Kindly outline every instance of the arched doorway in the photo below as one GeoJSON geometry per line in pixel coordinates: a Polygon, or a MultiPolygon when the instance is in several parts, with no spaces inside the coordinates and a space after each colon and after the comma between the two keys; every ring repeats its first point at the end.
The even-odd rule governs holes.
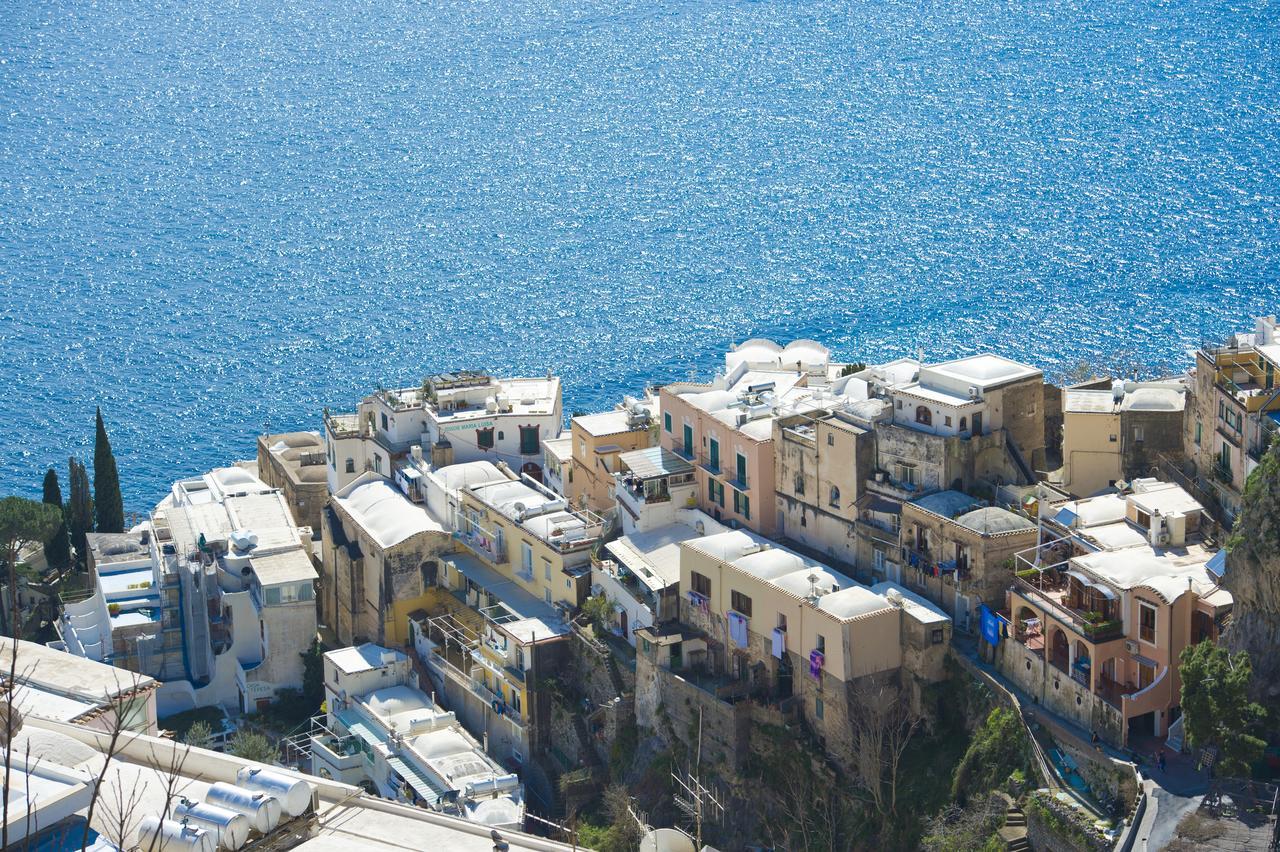
{"type": "Polygon", "coordinates": [[[1096,692],[1108,703],[1118,709],[1122,709],[1122,696],[1127,692],[1132,691],[1127,687],[1123,659],[1116,657],[1111,657],[1101,662],[1095,681],[1096,685],[1096,692]]]}
{"type": "Polygon", "coordinates": [[[1037,612],[1029,607],[1021,606],[1016,613],[1015,626],[1015,638],[1029,650],[1043,657],[1044,647],[1043,626],[1037,612]]]}
{"type": "Polygon", "coordinates": [[[1050,640],[1050,663],[1064,673],[1069,673],[1069,642],[1064,631],[1058,627],[1053,627],[1051,633],[1050,640]]]}
{"type": "Polygon", "coordinates": [[[521,469],[521,473],[527,475],[532,479],[540,483],[543,481],[542,476],[542,470],[541,466],[534,462],[525,462],[521,469]]]}
{"type": "Polygon", "coordinates": [[[1091,682],[1091,667],[1092,663],[1087,645],[1082,640],[1077,640],[1075,646],[1075,658],[1071,665],[1071,674],[1074,679],[1088,687],[1091,682]]]}

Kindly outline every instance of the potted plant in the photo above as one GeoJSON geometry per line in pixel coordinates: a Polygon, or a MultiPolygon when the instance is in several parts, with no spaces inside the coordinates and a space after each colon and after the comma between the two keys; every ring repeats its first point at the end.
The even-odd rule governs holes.
{"type": "Polygon", "coordinates": [[[113,617],[119,615],[121,611],[121,606],[117,603],[108,603],[108,609],[109,615],[113,617]]]}

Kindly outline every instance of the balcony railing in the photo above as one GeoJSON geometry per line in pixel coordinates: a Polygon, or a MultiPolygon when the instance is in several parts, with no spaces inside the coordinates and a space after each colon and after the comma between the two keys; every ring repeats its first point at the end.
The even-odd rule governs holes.
{"type": "Polygon", "coordinates": [[[1084,611],[1072,608],[1063,602],[1056,600],[1048,593],[1022,578],[1014,576],[1014,589],[1032,603],[1044,609],[1060,621],[1066,624],[1089,641],[1096,643],[1124,637],[1122,622],[1115,620],[1098,620],[1089,618],[1084,611]]]}
{"type": "Polygon", "coordinates": [[[459,540],[494,564],[504,564],[507,560],[505,542],[488,531],[473,526],[470,530],[465,527],[461,530],[454,534],[459,540]]]}

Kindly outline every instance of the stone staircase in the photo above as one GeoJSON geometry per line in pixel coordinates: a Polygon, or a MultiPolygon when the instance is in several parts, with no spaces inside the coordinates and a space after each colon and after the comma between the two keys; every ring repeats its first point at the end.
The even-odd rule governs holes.
{"type": "Polygon", "coordinates": [[[611,653],[607,653],[604,658],[605,662],[605,666],[611,682],[615,689],[618,696],[624,696],[627,692],[626,686],[618,666],[615,656],[611,653]]]}
{"type": "Polygon", "coordinates": [[[1184,723],[1184,717],[1180,717],[1169,727],[1165,745],[1175,753],[1179,753],[1183,750],[1185,734],[1184,723]]]}
{"type": "Polygon", "coordinates": [[[1029,852],[1032,848],[1027,836],[1027,822],[1025,814],[1012,798],[1002,794],[1002,797],[1007,803],[1005,823],[998,833],[1006,848],[1010,852],[1029,852]]]}
{"type": "Polygon", "coordinates": [[[602,764],[598,755],[585,721],[580,714],[575,713],[572,718],[574,730],[579,741],[580,751],[586,766],[594,770],[599,768],[602,764]]]}

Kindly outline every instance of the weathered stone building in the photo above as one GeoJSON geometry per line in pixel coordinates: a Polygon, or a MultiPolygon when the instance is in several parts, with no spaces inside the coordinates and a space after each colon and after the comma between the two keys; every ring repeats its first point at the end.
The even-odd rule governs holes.
{"type": "Polygon", "coordinates": [[[1176,463],[1183,457],[1183,427],[1186,384],[1180,381],[1139,383],[1117,381],[1104,388],[1070,388],[1064,392],[1063,466],[1056,480],[1064,489],[1081,496],[1092,495],[1121,481],[1148,475],[1162,456],[1176,463]]]}
{"type": "Polygon", "coordinates": [[[902,512],[902,538],[907,567],[907,583],[950,614],[959,630],[974,631],[979,607],[982,603],[1000,609],[1015,572],[1015,556],[1020,551],[1036,546],[1038,533],[1036,525],[1026,518],[999,507],[983,506],[980,500],[949,489],[904,504],[902,512]]]}
{"type": "Polygon", "coordinates": [[[329,496],[326,475],[326,456],[323,439],[314,432],[291,432],[279,434],[259,436],[257,443],[257,468],[259,478],[271,487],[279,489],[284,497],[296,524],[318,533],[321,527],[321,515],[329,496]]]}
{"type": "Polygon", "coordinates": [[[855,523],[858,516],[857,503],[874,466],[874,436],[870,429],[859,425],[848,412],[817,411],[810,414],[797,414],[776,418],[773,423],[778,535],[825,555],[838,564],[853,566],[857,565],[857,537],[855,523]]]}
{"type": "Polygon", "coordinates": [[[422,607],[429,589],[438,583],[441,558],[455,549],[453,539],[441,522],[376,473],[365,473],[335,495],[325,512],[322,524],[323,558],[321,617],[342,643],[353,644],[366,641],[399,646],[408,640],[408,613],[422,607]]]}
{"type": "MultiPolygon", "coordinates": [[[[854,730],[850,722],[864,690],[890,683],[903,688],[903,700],[919,702],[921,684],[942,677],[942,662],[950,637],[950,620],[941,610],[901,587],[885,583],[874,590],[741,529],[681,543],[681,583],[680,626],[666,629],[649,628],[638,632],[640,654],[652,654],[655,643],[664,647],[654,658],[660,668],[677,673],[678,679],[654,672],[649,680],[637,673],[637,722],[648,725],[665,698],[640,695],[647,688],[682,690],[692,682],[715,700],[732,702],[750,695],[758,702],[798,716],[817,734],[832,757],[847,764],[852,762],[854,730]]],[[[747,724],[734,715],[732,725],[747,724]]]]}

